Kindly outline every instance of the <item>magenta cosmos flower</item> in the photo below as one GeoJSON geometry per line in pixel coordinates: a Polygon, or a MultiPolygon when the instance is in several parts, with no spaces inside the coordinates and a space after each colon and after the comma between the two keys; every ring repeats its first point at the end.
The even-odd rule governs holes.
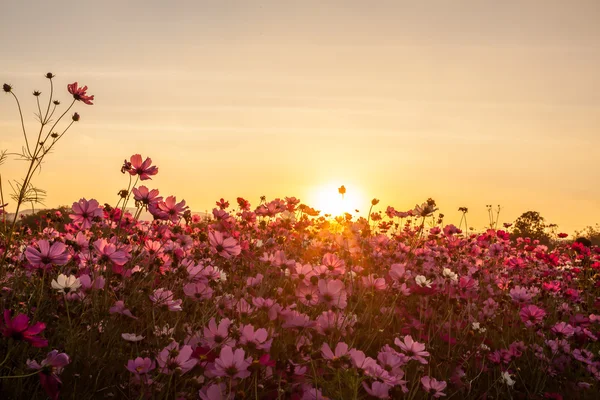
{"type": "Polygon", "coordinates": [[[99,207],[99,203],[94,199],[89,200],[89,201],[82,197],[78,202],[74,202],[72,206],[73,213],[68,215],[73,221],[76,224],[80,225],[82,230],[88,229],[92,226],[93,218],[103,216],[103,210],[99,207]]]}
{"type": "Polygon", "coordinates": [[[228,259],[241,253],[241,248],[235,239],[231,237],[225,238],[221,232],[217,231],[209,231],[208,235],[210,244],[213,252],[217,253],[223,257],[228,259]]]}
{"type": "Polygon", "coordinates": [[[229,346],[224,346],[221,350],[219,357],[215,360],[213,373],[217,376],[219,376],[244,379],[252,374],[248,370],[248,368],[252,362],[252,357],[245,358],[245,353],[243,349],[236,349],[234,353],[233,349],[229,346]]]}
{"type": "Polygon", "coordinates": [[[35,361],[27,360],[27,367],[39,371],[38,375],[40,379],[40,382],[46,393],[52,400],[58,400],[62,383],[58,375],[62,372],[63,368],[70,363],[70,357],[65,353],[60,353],[56,350],[52,350],[40,364],[35,361]]]}
{"type": "Polygon", "coordinates": [[[69,93],[72,94],[74,99],[83,102],[88,105],[93,105],[92,100],[94,100],[94,96],[89,96],[85,93],[88,89],[88,86],[78,87],[78,82],[74,82],[74,83],[67,85],[69,93]]]}
{"type": "Polygon", "coordinates": [[[128,171],[130,175],[134,176],[139,174],[140,180],[146,180],[151,179],[150,176],[158,174],[158,167],[154,166],[151,166],[152,160],[148,156],[142,163],[142,156],[139,154],[135,154],[130,157],[131,167],[128,171]]]}
{"type": "Polygon", "coordinates": [[[29,342],[34,347],[45,347],[49,344],[47,340],[38,336],[46,327],[45,323],[39,322],[29,326],[29,317],[24,314],[19,314],[15,317],[11,318],[11,310],[4,310],[4,323],[0,322],[0,326],[3,336],[11,338],[15,340],[23,340],[29,342]]]}
{"type": "Polygon", "coordinates": [[[543,318],[546,316],[546,312],[542,309],[534,305],[527,305],[521,309],[520,313],[520,317],[522,321],[527,327],[531,327],[538,324],[542,322],[543,318]]]}
{"type": "Polygon", "coordinates": [[[65,265],[68,260],[68,255],[66,251],[66,246],[60,242],[55,242],[51,246],[47,240],[41,240],[37,242],[39,250],[33,246],[26,247],[25,255],[27,259],[33,267],[45,269],[50,268],[54,265],[65,265]]]}

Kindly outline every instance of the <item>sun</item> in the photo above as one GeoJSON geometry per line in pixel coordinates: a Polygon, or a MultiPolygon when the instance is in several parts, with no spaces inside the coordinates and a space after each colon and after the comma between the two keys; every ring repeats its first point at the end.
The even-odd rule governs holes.
{"type": "Polygon", "coordinates": [[[361,191],[357,186],[350,183],[345,183],[331,182],[314,188],[309,195],[308,205],[316,209],[321,211],[321,215],[328,214],[335,216],[343,215],[344,213],[357,214],[356,210],[362,211],[365,206],[365,198],[361,191]],[[338,190],[343,184],[346,190],[343,196],[338,190]]]}

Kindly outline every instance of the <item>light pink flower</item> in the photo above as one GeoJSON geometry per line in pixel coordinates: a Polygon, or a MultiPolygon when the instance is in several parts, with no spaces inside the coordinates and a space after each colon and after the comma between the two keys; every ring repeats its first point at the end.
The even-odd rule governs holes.
{"type": "Polygon", "coordinates": [[[319,300],[319,292],[317,288],[311,285],[299,284],[296,290],[296,296],[301,303],[308,306],[314,306],[318,304],[319,300]]]}
{"type": "Polygon", "coordinates": [[[229,319],[225,318],[221,320],[218,327],[216,323],[215,318],[211,318],[209,322],[207,327],[204,327],[204,344],[213,347],[221,345],[234,346],[236,341],[229,336],[229,329],[231,322],[229,319]]]}
{"type": "Polygon", "coordinates": [[[68,260],[68,254],[66,251],[66,246],[60,242],[54,242],[51,246],[47,240],[40,240],[36,243],[40,250],[33,246],[29,246],[25,251],[25,255],[27,259],[33,267],[45,269],[50,268],[54,265],[65,265],[68,260]]]}
{"type": "Polygon", "coordinates": [[[135,201],[138,202],[144,206],[154,205],[163,200],[162,196],[159,196],[159,191],[156,189],[149,190],[146,186],[141,186],[138,188],[133,188],[132,191],[135,201]]]}
{"type": "Polygon", "coordinates": [[[228,259],[241,253],[241,248],[235,239],[231,237],[225,238],[221,232],[211,230],[208,234],[211,247],[212,251],[228,259]]]}
{"type": "MultiPolygon", "coordinates": [[[[169,220],[174,223],[177,223],[184,213],[188,208],[184,199],[177,204],[175,196],[168,196],[165,201],[161,201],[155,204],[158,210],[158,214],[161,219],[169,220]]],[[[149,211],[152,213],[153,208],[149,206],[149,211]]]]}
{"type": "Polygon", "coordinates": [[[146,374],[156,368],[156,364],[152,359],[148,358],[137,357],[136,359],[132,360],[128,360],[126,367],[129,371],[137,375],[146,374]]]}
{"type": "Polygon", "coordinates": [[[268,333],[266,329],[262,328],[255,330],[254,326],[249,324],[244,326],[241,330],[241,336],[239,340],[239,343],[248,347],[262,350],[269,351],[271,347],[272,339],[268,339],[268,333]]]}
{"type": "Polygon", "coordinates": [[[92,225],[94,217],[95,218],[103,216],[103,210],[99,207],[99,203],[95,199],[87,200],[85,198],[81,198],[78,202],[74,202],[72,206],[73,213],[68,215],[75,224],[79,225],[81,230],[89,229],[92,225]]]}
{"type": "Polygon", "coordinates": [[[425,391],[430,394],[433,394],[433,398],[438,398],[447,395],[442,391],[446,388],[447,384],[445,381],[438,381],[434,378],[427,376],[421,377],[421,382],[425,391]]]}
{"type": "Polygon", "coordinates": [[[244,379],[251,375],[251,373],[248,369],[252,362],[252,357],[245,358],[245,353],[243,349],[236,349],[234,353],[233,349],[229,346],[224,346],[221,350],[218,358],[214,362],[214,369],[212,372],[217,376],[226,376],[232,378],[237,378],[244,379]]]}
{"type": "Polygon", "coordinates": [[[321,348],[321,352],[324,358],[330,360],[335,360],[343,357],[348,355],[348,345],[343,342],[338,342],[335,349],[335,354],[327,343],[323,343],[321,348]]]}
{"type": "Polygon", "coordinates": [[[123,266],[128,261],[129,255],[126,251],[122,250],[118,250],[115,244],[108,242],[106,239],[102,238],[97,240],[93,243],[94,247],[100,256],[100,261],[109,261],[118,266],[123,266]]]}
{"type": "Polygon", "coordinates": [[[422,364],[428,364],[424,357],[428,357],[430,355],[425,349],[425,345],[421,343],[415,342],[410,335],[404,336],[404,341],[402,341],[397,337],[394,342],[403,351],[409,356],[413,359],[418,361],[422,364]]]}
{"type": "Polygon", "coordinates": [[[202,388],[199,392],[199,398],[202,400],[233,400],[235,394],[231,393],[228,394],[228,389],[226,383],[219,383],[215,384],[208,385],[202,388]]]}
{"type": "Polygon", "coordinates": [[[347,306],[347,296],[346,292],[344,288],[344,283],[339,280],[335,279],[330,281],[319,280],[318,285],[320,296],[321,302],[325,303],[330,307],[334,306],[343,309],[347,306]]]}
{"type": "Polygon", "coordinates": [[[390,398],[389,391],[391,387],[385,383],[380,382],[375,380],[370,387],[366,382],[362,382],[362,385],[369,395],[381,399],[386,399],[390,398]]]}
{"type": "Polygon", "coordinates": [[[201,282],[197,282],[195,283],[191,283],[184,285],[183,290],[186,296],[196,300],[206,300],[211,298],[213,293],[213,289],[205,283],[201,282]]]}
{"type": "Polygon", "coordinates": [[[167,306],[170,311],[182,311],[181,303],[182,305],[182,299],[175,300],[173,292],[162,288],[159,288],[154,291],[152,295],[150,295],[150,300],[154,303],[159,306],[167,306]]]}
{"type": "Polygon", "coordinates": [[[183,374],[192,369],[197,364],[197,359],[191,357],[193,352],[191,346],[187,345],[180,347],[179,344],[173,341],[161,351],[157,357],[157,361],[162,373],[168,374],[172,374],[175,370],[179,370],[183,374]]]}
{"type": "Polygon", "coordinates": [[[112,313],[116,313],[124,315],[134,319],[137,319],[137,317],[133,316],[130,310],[126,308],[125,309],[125,305],[123,301],[119,300],[120,301],[116,301],[114,305],[109,309],[109,313],[114,314],[112,313]]]}

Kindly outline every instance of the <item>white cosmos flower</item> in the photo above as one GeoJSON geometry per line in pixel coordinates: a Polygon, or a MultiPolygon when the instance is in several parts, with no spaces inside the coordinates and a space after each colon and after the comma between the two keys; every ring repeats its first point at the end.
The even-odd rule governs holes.
{"type": "Polygon", "coordinates": [[[72,275],[67,276],[61,273],[55,280],[52,280],[51,285],[52,287],[60,292],[64,293],[68,293],[77,290],[81,285],[80,279],[72,275]]]}
{"type": "Polygon", "coordinates": [[[139,335],[141,336],[139,336],[134,333],[124,333],[121,335],[124,340],[132,342],[137,342],[142,340],[146,337],[139,335]]]}
{"type": "Polygon", "coordinates": [[[431,288],[431,281],[427,279],[426,278],[426,277],[422,275],[418,275],[415,277],[415,281],[417,284],[418,285],[422,287],[425,286],[429,288],[431,288]]]}
{"type": "Polygon", "coordinates": [[[443,276],[447,278],[450,278],[451,280],[456,282],[458,279],[458,275],[448,268],[444,268],[443,271],[443,276]]]}
{"type": "Polygon", "coordinates": [[[508,386],[512,387],[516,382],[516,381],[512,379],[510,373],[507,371],[506,371],[502,373],[502,377],[504,381],[508,386]]]}

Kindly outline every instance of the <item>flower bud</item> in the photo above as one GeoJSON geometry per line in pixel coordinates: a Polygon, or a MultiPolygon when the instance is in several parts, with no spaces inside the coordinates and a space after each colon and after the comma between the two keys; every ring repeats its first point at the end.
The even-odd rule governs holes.
{"type": "Polygon", "coordinates": [[[39,91],[34,91],[33,94],[36,98],[37,97],[41,95],[41,92],[39,91]]]}
{"type": "Polygon", "coordinates": [[[6,84],[3,84],[3,90],[7,93],[11,92],[12,90],[12,86],[8,84],[4,83],[6,84]]]}
{"type": "Polygon", "coordinates": [[[45,76],[46,78],[51,79],[55,76],[55,75],[50,72],[48,72],[45,76]]]}
{"type": "Polygon", "coordinates": [[[73,121],[77,122],[78,121],[80,120],[80,115],[78,113],[74,113],[72,117],[73,121]]]}

